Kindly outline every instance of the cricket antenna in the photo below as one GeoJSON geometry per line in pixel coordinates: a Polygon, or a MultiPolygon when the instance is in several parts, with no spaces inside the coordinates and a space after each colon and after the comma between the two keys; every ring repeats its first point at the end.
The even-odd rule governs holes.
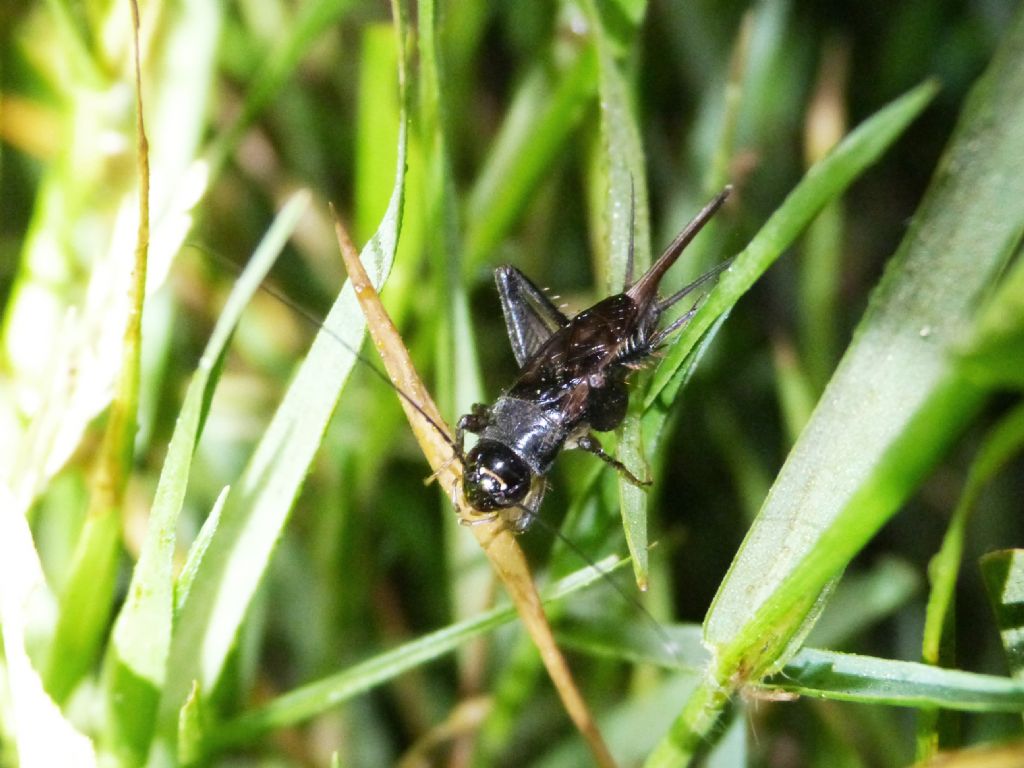
{"type": "Polygon", "coordinates": [[[629,605],[640,612],[651,625],[662,644],[664,649],[679,666],[683,666],[684,662],[680,654],[680,648],[661,624],[645,606],[612,578],[611,574],[600,566],[580,547],[568,537],[559,529],[538,516],[534,521],[564,544],[578,557],[590,567],[594,569],[619,595],[629,605]]]}
{"type": "MultiPolygon", "coordinates": [[[[259,288],[293,310],[313,327],[328,334],[357,360],[364,364],[372,373],[412,406],[430,425],[447,444],[451,447],[456,458],[462,460],[461,452],[449,433],[431,417],[415,399],[396,384],[368,358],[319,320],[310,310],[270,285],[263,283],[259,288]]],[[[190,246],[236,271],[238,267],[234,262],[222,255],[199,245],[190,242],[190,246]]]]}

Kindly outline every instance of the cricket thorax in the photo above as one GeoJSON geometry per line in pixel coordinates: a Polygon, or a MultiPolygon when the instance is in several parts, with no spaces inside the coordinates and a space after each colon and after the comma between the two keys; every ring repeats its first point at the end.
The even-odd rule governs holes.
{"type": "Polygon", "coordinates": [[[551,409],[534,402],[505,395],[499,398],[492,407],[487,426],[480,435],[481,441],[490,440],[506,445],[513,451],[537,474],[545,474],[562,447],[566,434],[565,426],[554,418],[551,409]]]}

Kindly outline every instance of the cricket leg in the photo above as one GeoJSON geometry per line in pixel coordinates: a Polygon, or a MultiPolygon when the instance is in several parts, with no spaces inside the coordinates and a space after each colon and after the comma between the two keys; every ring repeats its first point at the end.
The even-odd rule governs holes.
{"type": "Polygon", "coordinates": [[[593,435],[588,434],[579,438],[576,443],[576,446],[581,449],[593,454],[614,468],[627,480],[635,486],[643,488],[648,487],[652,484],[652,480],[643,480],[635,476],[624,464],[608,454],[604,451],[599,442],[593,435]]]}

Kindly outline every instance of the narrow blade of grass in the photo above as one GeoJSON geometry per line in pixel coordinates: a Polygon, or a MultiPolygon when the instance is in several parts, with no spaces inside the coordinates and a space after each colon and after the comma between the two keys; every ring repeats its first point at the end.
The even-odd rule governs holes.
{"type": "Polygon", "coordinates": [[[825,158],[813,166],[743,251],[735,257],[733,265],[723,273],[695,317],[681,332],[656,372],[645,397],[645,408],[664,407],[674,398],[682,379],[681,368],[690,351],[718,316],[736,303],[774,262],[800,235],[825,205],[839,196],[892,145],[928,104],[936,91],[935,84],[925,83],[888,105],[855,129],[825,158]]]}
{"type": "Polygon", "coordinates": [[[16,754],[19,764],[40,766],[61,765],[91,767],[98,763],[92,742],[69,722],[45,690],[42,679],[29,657],[30,628],[37,597],[46,593],[46,581],[28,522],[18,505],[11,489],[0,482],[0,616],[0,638],[3,644],[3,668],[5,748],[16,754]]]}
{"type": "MultiPolygon", "coordinates": [[[[595,2],[588,0],[583,5],[592,29],[596,53],[601,123],[597,184],[605,185],[596,218],[599,237],[596,246],[596,271],[608,295],[625,290],[627,279],[636,279],[651,262],[650,230],[644,152],[628,86],[613,55],[614,44],[603,24],[595,2]],[[627,275],[627,263],[633,257],[633,276],[627,275]]],[[[646,492],[620,476],[618,480],[619,507],[638,587],[646,591],[649,575],[646,492]]],[[[649,474],[644,455],[639,401],[635,398],[620,430],[616,456],[635,476],[643,478],[649,474]]],[[[643,16],[645,2],[637,5],[638,18],[643,16]]]]}
{"type": "Polygon", "coordinates": [[[173,610],[173,559],[175,551],[175,532],[187,485],[193,455],[227,346],[243,310],[280,253],[309,203],[309,194],[304,191],[294,196],[284,207],[234,287],[222,311],[185,396],[155,494],[145,541],[136,565],[126,601],[116,621],[106,661],[105,680],[108,716],[105,740],[108,749],[119,753],[126,762],[139,763],[144,759],[152,733],[159,694],[165,679],[173,610]]]}
{"type": "Polygon", "coordinates": [[[963,711],[986,712],[1019,712],[1024,710],[1024,684],[1007,678],[939,668],[918,662],[898,661],[806,648],[796,654],[778,675],[771,678],[759,687],[769,690],[783,691],[827,699],[912,707],[938,707],[963,711]]]}
{"type": "MultiPolygon", "coordinates": [[[[961,364],[972,378],[985,386],[994,387],[1010,387],[1017,390],[1024,389],[1024,365],[1020,365],[1024,357],[1024,259],[1018,258],[986,307],[980,319],[976,334],[960,352],[961,364]]],[[[1019,252],[1022,230],[1008,240],[1007,257],[1019,252]]]]}
{"type": "Polygon", "coordinates": [[[73,568],[60,600],[58,621],[48,655],[45,676],[47,688],[57,702],[63,702],[96,659],[112,610],[121,531],[120,516],[125,491],[133,465],[140,383],[142,313],[146,290],[150,232],[150,158],[144,118],[139,41],[139,10],[136,1],[131,1],[135,110],[136,167],[138,184],[138,216],[128,302],[125,314],[120,369],[115,382],[116,389],[91,480],[89,506],[84,530],[75,551],[73,568]]]}

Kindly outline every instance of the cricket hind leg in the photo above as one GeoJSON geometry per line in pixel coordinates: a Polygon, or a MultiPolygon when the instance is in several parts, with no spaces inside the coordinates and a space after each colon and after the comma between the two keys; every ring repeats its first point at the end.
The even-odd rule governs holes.
{"type": "Polygon", "coordinates": [[[646,488],[651,486],[653,481],[649,479],[641,479],[637,477],[621,462],[605,452],[597,438],[590,434],[585,434],[576,441],[576,447],[586,451],[596,456],[611,466],[630,483],[640,488],[646,488]]]}

